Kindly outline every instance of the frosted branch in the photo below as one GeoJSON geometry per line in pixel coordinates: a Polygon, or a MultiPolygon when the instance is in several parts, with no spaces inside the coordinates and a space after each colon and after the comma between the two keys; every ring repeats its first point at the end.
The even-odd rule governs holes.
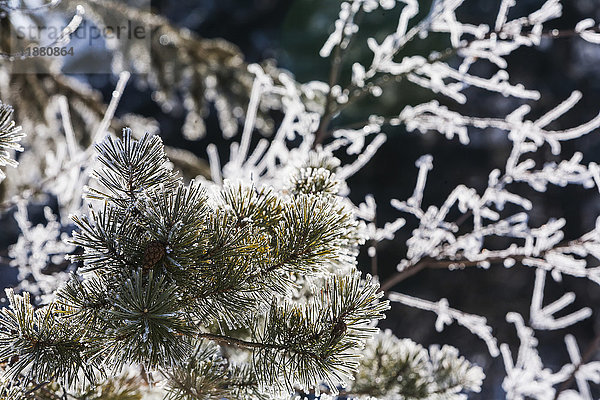
{"type": "Polygon", "coordinates": [[[454,321],[468,329],[470,332],[479,337],[487,344],[489,354],[493,357],[497,357],[500,353],[497,345],[497,341],[492,334],[492,328],[488,326],[486,318],[477,315],[469,314],[463,312],[449,307],[447,299],[442,299],[437,302],[432,302],[406,295],[394,292],[388,293],[388,299],[393,302],[397,302],[412,307],[436,313],[438,317],[434,326],[438,332],[442,331],[445,325],[449,325],[454,321]]]}

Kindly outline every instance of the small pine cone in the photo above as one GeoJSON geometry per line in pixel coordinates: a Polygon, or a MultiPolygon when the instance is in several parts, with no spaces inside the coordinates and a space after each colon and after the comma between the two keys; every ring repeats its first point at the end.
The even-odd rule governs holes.
{"type": "Polygon", "coordinates": [[[332,333],[334,337],[338,338],[346,334],[347,326],[341,317],[336,323],[333,328],[332,333]]]}
{"type": "Polygon", "coordinates": [[[158,241],[150,241],[147,245],[144,253],[143,264],[143,269],[147,270],[153,267],[165,256],[166,252],[166,248],[164,244],[158,241]]]}

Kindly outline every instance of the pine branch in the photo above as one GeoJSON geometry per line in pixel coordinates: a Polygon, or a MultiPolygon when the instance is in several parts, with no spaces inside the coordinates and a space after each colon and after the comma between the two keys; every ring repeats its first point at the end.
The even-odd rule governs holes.
{"type": "MultiPolygon", "coordinates": [[[[11,152],[16,151],[21,151],[24,149],[18,144],[25,136],[25,134],[21,132],[21,127],[16,125],[16,123],[12,120],[13,108],[0,102],[0,166],[7,166],[16,167],[18,163],[11,158],[11,152]]],[[[0,181],[5,178],[5,174],[0,170],[0,181]]]]}
{"type": "Polygon", "coordinates": [[[279,223],[283,206],[280,198],[270,189],[264,188],[260,190],[253,187],[242,186],[241,184],[235,185],[226,182],[224,187],[221,191],[223,206],[226,210],[231,211],[237,218],[239,224],[252,224],[270,233],[274,226],[279,223]]]}
{"type": "Polygon", "coordinates": [[[99,278],[93,278],[85,280],[80,276],[72,274],[71,279],[61,288],[56,292],[56,304],[60,306],[64,316],[69,319],[75,324],[82,326],[97,332],[102,330],[106,327],[101,322],[100,312],[110,309],[113,305],[109,293],[109,288],[103,280],[99,278]]]}
{"type": "Polygon", "coordinates": [[[297,271],[306,271],[326,263],[336,264],[348,261],[353,255],[355,247],[361,240],[356,232],[357,224],[345,208],[335,200],[313,195],[301,195],[293,197],[288,207],[284,208],[281,222],[276,228],[272,242],[274,263],[263,270],[268,273],[279,268],[297,271]]]}
{"type": "Polygon", "coordinates": [[[77,254],[69,256],[71,261],[83,261],[84,265],[82,271],[87,272],[105,269],[115,271],[126,270],[136,265],[135,256],[141,253],[143,231],[133,222],[133,218],[118,208],[110,205],[105,201],[103,211],[91,210],[91,219],[86,216],[74,216],[73,221],[80,230],[74,233],[70,243],[84,248],[83,254],[77,254]]]}
{"type": "MultiPolygon", "coordinates": [[[[139,224],[150,236],[148,240],[157,243],[162,246],[165,260],[164,264],[175,277],[181,270],[197,268],[197,260],[202,257],[201,236],[206,233],[206,217],[208,213],[207,198],[203,188],[196,182],[192,180],[186,187],[179,182],[173,190],[161,185],[156,189],[145,190],[145,200],[140,209],[139,224]]],[[[143,266],[146,269],[154,267],[160,260],[143,266]]]]}
{"type": "MultiPolygon", "coordinates": [[[[75,355],[84,354],[91,365],[118,371],[130,364],[141,364],[147,370],[159,369],[173,379],[173,398],[188,398],[209,389],[209,396],[239,395],[261,398],[266,391],[272,394],[299,387],[316,387],[322,382],[335,386],[351,378],[358,364],[358,352],[376,331],[371,322],[383,317],[388,302],[380,302],[379,286],[369,278],[364,282],[356,272],[340,278],[331,272],[338,265],[353,271],[358,243],[357,221],[338,196],[328,190],[293,194],[233,185],[208,193],[195,181],[186,186],[171,173],[160,140],[147,136],[136,142],[126,130],[124,140],[105,139],[97,148],[102,167],[95,171],[95,177],[106,190],[90,190],[90,199],[103,201],[102,210],[96,210],[98,203],[90,203],[90,217],[73,217],[78,229],[71,242],[83,248],[83,252],[71,258],[83,261],[82,276],[73,275],[70,281],[57,292],[52,314],[60,326],[72,327],[79,346],[70,351],[61,348],[64,360],[57,379],[71,385],[76,371],[83,369],[75,355]],[[189,369],[189,356],[199,339],[232,344],[252,351],[253,360],[245,366],[219,366],[206,360],[195,360],[197,368],[207,368],[202,376],[189,369]],[[303,303],[290,297],[301,274],[310,275],[315,287],[310,301],[303,303]],[[221,334],[236,328],[246,328],[250,341],[221,334]]],[[[336,168],[319,157],[311,161],[321,172],[336,168]]],[[[24,359],[18,373],[30,365],[32,360],[24,359]]],[[[52,380],[52,375],[35,376],[52,380]]],[[[54,342],[42,342],[44,347],[54,342]]]]}
{"type": "Polygon", "coordinates": [[[247,349],[264,349],[283,350],[288,350],[286,346],[281,345],[277,345],[266,343],[254,342],[240,339],[225,335],[214,334],[208,333],[199,333],[198,336],[199,338],[208,339],[222,344],[235,346],[247,349]]]}
{"type": "Polygon", "coordinates": [[[155,277],[151,270],[147,275],[138,270],[132,273],[118,288],[119,292],[113,295],[114,306],[101,315],[108,328],[100,337],[101,343],[100,353],[110,364],[119,368],[126,363],[143,364],[147,369],[152,370],[158,367],[169,368],[179,364],[191,348],[188,338],[194,334],[194,329],[189,317],[184,311],[175,285],[167,281],[164,275],[155,277]]]}
{"type": "Polygon", "coordinates": [[[194,400],[200,398],[211,399],[234,398],[257,399],[271,399],[267,395],[259,391],[256,378],[250,369],[246,366],[232,365],[220,355],[218,347],[206,341],[202,341],[197,345],[196,349],[187,362],[181,367],[167,373],[168,378],[167,387],[169,393],[167,400],[194,400]]]}
{"type": "Polygon", "coordinates": [[[96,145],[96,149],[99,154],[98,160],[103,166],[95,171],[93,176],[109,193],[91,187],[89,191],[89,199],[110,200],[124,207],[130,205],[134,206],[138,196],[142,191],[157,188],[161,185],[168,189],[175,187],[177,183],[176,175],[171,170],[160,137],[145,134],[140,141],[133,140],[130,129],[123,129],[123,139],[114,140],[109,134],[104,141],[96,145]]]}
{"type": "Polygon", "coordinates": [[[350,378],[358,367],[358,357],[355,352],[364,345],[364,341],[377,330],[368,324],[370,320],[383,318],[383,313],[388,307],[387,302],[379,302],[378,285],[369,279],[361,286],[359,274],[349,276],[328,278],[315,298],[304,304],[293,304],[287,301],[273,302],[263,330],[259,335],[260,342],[270,346],[258,348],[253,357],[253,365],[263,386],[272,388],[273,382],[279,382],[274,389],[291,391],[294,387],[307,388],[314,387],[314,377],[333,388],[350,378]],[[283,346],[286,350],[278,349],[283,346]]]}
{"type": "Polygon", "coordinates": [[[479,391],[482,382],[483,374],[481,368],[474,366],[463,358],[458,356],[458,350],[449,346],[440,347],[433,346],[428,350],[409,339],[399,339],[394,337],[389,330],[376,336],[375,340],[368,342],[360,362],[359,372],[348,390],[350,394],[364,398],[371,396],[386,398],[427,399],[435,398],[454,399],[458,400],[464,397],[462,393],[470,391],[479,391]]]}
{"type": "Polygon", "coordinates": [[[80,371],[84,374],[85,378],[91,381],[95,380],[95,371],[99,366],[87,357],[90,348],[82,341],[84,334],[82,327],[70,324],[60,319],[59,314],[60,310],[53,304],[35,310],[31,304],[27,292],[22,296],[16,295],[8,288],[6,292],[10,307],[0,310],[0,360],[10,363],[4,377],[10,380],[22,379],[25,384],[55,380],[71,383],[76,382],[80,371]]]}

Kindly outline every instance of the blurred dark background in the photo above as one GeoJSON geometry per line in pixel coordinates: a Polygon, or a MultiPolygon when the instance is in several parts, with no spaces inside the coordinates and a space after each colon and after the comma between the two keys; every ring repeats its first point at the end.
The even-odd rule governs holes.
{"type": "MultiPolygon", "coordinates": [[[[328,35],[339,10],[339,1],[307,0],[173,0],[152,2],[153,11],[166,16],[177,26],[189,28],[204,38],[223,38],[238,46],[249,63],[275,59],[278,67],[291,71],[298,81],[327,80],[330,61],[319,57],[318,52],[328,35]]],[[[491,169],[503,167],[510,148],[504,132],[490,130],[470,132],[471,144],[465,147],[456,139],[448,140],[438,133],[420,134],[406,132],[403,127],[386,127],[388,140],[367,166],[349,180],[353,202],[363,202],[366,194],[373,194],[378,203],[378,220],[381,225],[401,215],[389,205],[390,198],[407,199],[412,193],[416,179],[415,160],[424,154],[433,154],[434,162],[423,204],[440,205],[456,185],[464,184],[483,192],[491,169]]],[[[589,120],[600,111],[600,47],[576,38],[543,40],[541,47],[520,49],[507,58],[512,83],[521,82],[528,88],[541,91],[542,100],[533,104],[529,119],[534,119],[555,106],[576,90],[583,92],[583,100],[569,113],[552,125],[553,130],[567,128],[589,120]]],[[[457,271],[425,270],[401,283],[394,290],[434,301],[447,297],[451,307],[486,317],[499,341],[509,343],[515,355],[518,343],[513,327],[505,322],[506,312],[516,311],[528,318],[534,275],[534,269],[518,265],[509,269],[493,264],[489,270],[470,268],[457,271]]],[[[434,331],[435,314],[395,304],[381,327],[391,329],[398,337],[409,337],[422,344],[445,343],[457,346],[463,355],[483,367],[487,376],[482,393],[473,395],[473,399],[501,399],[505,397],[501,387],[504,371],[501,358],[490,359],[484,343],[460,326],[452,325],[440,334],[434,331]]],[[[600,329],[599,308],[600,294],[597,285],[586,280],[566,277],[559,284],[548,278],[545,301],[549,303],[568,291],[577,292],[577,300],[566,313],[588,305],[594,309],[593,317],[565,330],[537,332],[540,352],[546,366],[555,371],[569,359],[562,339],[567,332],[575,334],[582,352],[600,329]]],[[[572,239],[593,228],[600,206],[598,191],[572,187],[560,188],[552,187],[544,194],[520,185],[517,189],[534,203],[530,224],[537,227],[551,218],[567,218],[566,239],[572,239]]],[[[150,98],[150,93],[128,85],[117,114],[133,112],[154,117],[159,121],[163,138],[167,144],[187,148],[206,158],[206,144],[213,142],[227,149],[229,145],[220,135],[216,118],[212,113],[207,120],[207,136],[200,141],[188,142],[180,134],[184,114],[164,114],[150,98]]],[[[417,104],[434,98],[431,93],[402,82],[386,88],[381,98],[369,98],[347,109],[331,126],[340,126],[366,120],[370,114],[389,116],[396,114],[406,105],[417,104]]],[[[348,52],[341,79],[342,86],[349,83],[351,62],[369,63],[371,54],[366,47],[365,38],[371,36],[380,39],[396,27],[398,10],[368,14],[361,22],[361,31],[348,52]]],[[[439,101],[452,109],[474,116],[502,117],[522,104],[520,100],[469,89],[470,102],[462,106],[440,97],[439,101]]],[[[406,250],[405,243],[416,224],[408,215],[408,223],[393,241],[382,243],[378,248],[378,265],[381,281],[391,276],[406,250]]],[[[563,1],[563,17],[545,28],[570,29],[583,18],[600,18],[600,0],[563,1]]],[[[500,1],[467,1],[460,7],[459,17],[465,22],[493,24],[500,1]]],[[[576,150],[585,153],[584,163],[600,161],[600,138],[595,134],[565,144],[562,157],[568,159],[576,150]]],[[[427,54],[433,50],[443,50],[448,44],[445,35],[430,35],[427,39],[416,41],[405,49],[405,54],[427,54]]],[[[95,75],[88,80],[109,99],[116,80],[113,76],[95,75]]],[[[543,5],[543,0],[520,0],[508,17],[525,15],[543,5]]],[[[7,229],[2,236],[2,248],[16,241],[16,230],[7,229]]],[[[546,149],[535,156],[540,165],[557,159],[546,149]]],[[[370,259],[362,253],[360,267],[370,273],[370,259]]],[[[1,270],[3,280],[14,279],[14,274],[6,266],[1,270]]],[[[9,214],[0,220],[3,227],[14,225],[9,214]]],[[[488,66],[475,66],[477,73],[486,74],[488,66]]],[[[426,13],[430,1],[424,1],[422,8],[426,13]]],[[[503,246],[502,242],[489,244],[503,246]]]]}

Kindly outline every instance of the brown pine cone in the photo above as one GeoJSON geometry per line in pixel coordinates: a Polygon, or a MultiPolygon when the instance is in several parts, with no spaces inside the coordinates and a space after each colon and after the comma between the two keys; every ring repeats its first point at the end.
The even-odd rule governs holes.
{"type": "Polygon", "coordinates": [[[143,269],[147,270],[153,267],[165,256],[166,252],[166,248],[164,244],[158,241],[148,241],[144,254],[143,263],[143,269]]]}
{"type": "Polygon", "coordinates": [[[339,338],[346,334],[347,326],[342,318],[340,318],[333,327],[332,334],[335,338],[339,338]]]}

